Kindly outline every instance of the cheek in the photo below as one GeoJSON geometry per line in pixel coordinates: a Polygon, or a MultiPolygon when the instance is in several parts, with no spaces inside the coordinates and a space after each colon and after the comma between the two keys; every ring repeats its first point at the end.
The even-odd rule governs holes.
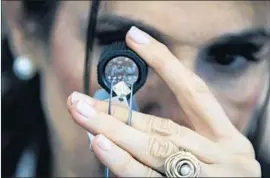
{"type": "Polygon", "coordinates": [[[236,127],[241,130],[245,127],[249,120],[254,116],[254,112],[258,102],[259,97],[262,93],[262,91],[265,81],[264,77],[268,69],[267,68],[264,62],[253,64],[255,63],[249,64],[249,67],[245,70],[243,70],[237,74],[224,73],[218,72],[211,65],[206,63],[199,59],[197,64],[196,62],[196,73],[205,81],[224,109],[229,118],[236,127]]]}
{"type": "MultiPolygon", "coordinates": [[[[54,75],[57,79],[62,89],[66,96],[70,94],[71,92],[76,91],[83,92],[83,76],[84,70],[85,46],[83,41],[78,36],[78,30],[75,29],[76,26],[71,24],[65,19],[61,19],[61,24],[56,24],[54,32],[52,38],[52,47],[51,52],[52,56],[51,67],[53,71],[54,75]]],[[[96,63],[92,67],[91,80],[90,82],[91,90],[93,90],[89,92],[93,93],[98,87],[96,76],[96,67],[95,69],[96,63]]]]}
{"type": "Polygon", "coordinates": [[[255,110],[256,106],[258,103],[258,99],[261,94],[261,93],[263,86],[263,81],[259,78],[261,77],[252,77],[246,82],[247,80],[240,85],[236,85],[231,89],[221,90],[223,89],[212,88],[212,90],[215,96],[216,96],[220,103],[223,107],[229,118],[236,127],[241,130],[244,129],[249,119],[251,119],[255,110]]]}
{"type": "Polygon", "coordinates": [[[62,88],[63,88],[65,94],[68,94],[74,90],[81,91],[82,78],[83,74],[83,67],[84,51],[83,46],[80,41],[76,38],[77,36],[75,32],[76,30],[74,24],[69,24],[72,23],[66,19],[70,18],[65,18],[65,15],[59,16],[57,21],[62,23],[56,23],[52,36],[51,52],[52,58],[51,65],[54,75],[62,88]]]}
{"type": "Polygon", "coordinates": [[[78,48],[77,49],[73,39],[65,38],[65,34],[61,34],[56,37],[52,46],[53,47],[52,54],[53,59],[52,60],[52,66],[51,66],[56,77],[60,83],[61,87],[66,91],[63,91],[67,94],[75,90],[80,91],[81,91],[82,78],[83,74],[83,56],[80,54],[84,53],[78,48]],[[67,45],[69,44],[74,44],[72,45],[67,45]]]}
{"type": "MultiPolygon", "coordinates": [[[[52,54],[53,54],[52,66],[51,66],[66,95],[69,95],[71,92],[76,91],[83,92],[83,84],[84,64],[84,57],[85,59],[84,49],[82,43],[75,39],[69,38],[68,35],[62,39],[61,38],[62,35],[59,35],[54,41],[52,54]],[[67,45],[71,43],[73,45],[67,45]]],[[[96,66],[97,66],[95,59],[92,64],[90,86],[91,90],[90,93],[92,94],[99,88],[100,88],[97,82],[96,66]]],[[[94,58],[98,57],[94,53],[94,58]]],[[[94,50],[97,51],[99,50],[94,50]]]]}

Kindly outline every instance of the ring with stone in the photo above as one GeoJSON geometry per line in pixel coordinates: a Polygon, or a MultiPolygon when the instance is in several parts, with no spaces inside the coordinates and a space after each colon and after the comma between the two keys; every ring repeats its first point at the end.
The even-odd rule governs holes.
{"type": "Polygon", "coordinates": [[[191,153],[184,150],[182,150],[168,157],[165,161],[165,172],[167,177],[198,177],[200,174],[200,163],[198,159],[192,154],[191,153]]]}

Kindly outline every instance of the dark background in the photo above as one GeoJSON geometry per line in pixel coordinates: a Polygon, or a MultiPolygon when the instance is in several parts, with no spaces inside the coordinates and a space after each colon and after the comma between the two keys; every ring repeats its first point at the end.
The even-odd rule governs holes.
{"type": "Polygon", "coordinates": [[[3,177],[13,177],[18,162],[25,148],[31,145],[34,149],[36,153],[38,162],[36,171],[38,175],[48,177],[50,170],[50,160],[51,154],[48,141],[46,122],[44,118],[40,103],[39,78],[38,74],[30,80],[26,81],[22,81],[17,78],[12,71],[12,67],[14,59],[10,50],[8,42],[5,35],[2,35],[1,44],[2,51],[1,60],[1,111],[2,128],[1,135],[2,145],[1,143],[2,161],[1,168],[3,177]]]}

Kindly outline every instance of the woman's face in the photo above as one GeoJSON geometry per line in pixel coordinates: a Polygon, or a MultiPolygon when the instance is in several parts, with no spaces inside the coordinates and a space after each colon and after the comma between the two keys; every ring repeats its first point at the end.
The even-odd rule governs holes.
{"type": "MultiPolygon", "coordinates": [[[[262,81],[267,69],[266,60],[257,62],[252,62],[244,56],[245,53],[235,54],[230,49],[224,55],[233,55],[227,58],[216,55],[201,49],[206,46],[213,46],[221,40],[221,35],[226,40],[225,45],[233,45],[236,39],[228,35],[242,36],[246,33],[252,32],[263,25],[256,18],[254,14],[254,10],[248,2],[176,2],[149,1],[149,2],[130,1],[126,2],[118,1],[114,2],[102,2],[99,15],[98,28],[98,32],[106,34],[115,29],[122,29],[130,24],[144,24],[146,32],[149,27],[159,32],[160,36],[156,36],[157,40],[162,40],[177,57],[182,62],[189,68],[204,79],[225,109],[233,122],[236,126],[242,129],[249,118],[262,88],[262,81]],[[213,62],[207,62],[210,58],[212,54],[216,58],[213,62]],[[231,63],[225,64],[221,64],[223,60],[231,61],[231,63]],[[205,55],[199,54],[199,52],[207,53],[205,55]]],[[[82,81],[86,35],[88,20],[89,2],[64,2],[61,6],[56,17],[55,27],[54,27],[51,41],[52,71],[60,83],[61,92],[65,93],[65,97],[72,91],[82,89],[82,81]]],[[[146,85],[137,93],[137,100],[141,111],[165,117],[170,118],[177,122],[181,120],[179,109],[171,92],[158,76],[151,71],[146,85]]],[[[99,87],[96,78],[96,63],[103,45],[96,45],[95,52],[91,84],[93,93],[99,87]]],[[[97,42],[109,44],[115,40],[114,36],[125,35],[124,33],[117,32],[104,42],[102,37],[97,39],[97,42]]],[[[245,38],[239,38],[239,42],[244,42],[245,38]]],[[[257,40],[250,38],[250,42],[257,40]]],[[[258,59],[262,59],[261,55],[258,59]]]]}
{"type": "MultiPolygon", "coordinates": [[[[109,44],[115,40],[115,36],[122,36],[124,40],[125,33],[120,34],[121,29],[134,25],[151,34],[153,30],[157,32],[154,37],[164,43],[184,65],[202,78],[208,85],[221,104],[233,123],[238,129],[243,130],[247,125],[254,112],[265,83],[265,77],[267,73],[269,61],[266,57],[268,50],[254,54],[256,61],[252,61],[251,52],[247,54],[240,49],[235,51],[234,44],[243,44],[245,51],[252,51],[248,44],[258,43],[264,45],[260,35],[255,36],[259,28],[264,28],[266,16],[262,10],[258,11],[256,2],[229,2],[221,1],[217,2],[191,1],[154,1],[102,1],[99,13],[98,24],[98,33],[103,35],[96,39],[97,43],[94,48],[93,67],[91,79],[91,90],[92,94],[100,87],[97,82],[96,69],[99,54],[104,44],[109,44]],[[103,37],[116,29],[119,30],[104,41],[103,37]],[[224,55],[219,56],[216,51],[223,51],[224,55]]],[[[82,83],[84,63],[86,32],[88,21],[89,2],[62,1],[57,12],[50,43],[50,61],[40,66],[43,71],[43,87],[44,105],[47,110],[51,131],[55,145],[66,153],[71,152],[69,160],[79,160],[80,164],[71,163],[77,171],[83,172],[89,158],[85,156],[87,152],[88,145],[86,134],[72,122],[66,108],[66,98],[73,91],[82,91],[82,83]],[[81,150],[87,151],[84,155],[81,150]]],[[[146,84],[136,95],[139,108],[143,112],[169,118],[180,124],[189,126],[189,122],[181,118],[181,111],[172,93],[166,85],[154,72],[150,71],[146,84]]],[[[65,153],[57,152],[58,156],[65,153]]]]}

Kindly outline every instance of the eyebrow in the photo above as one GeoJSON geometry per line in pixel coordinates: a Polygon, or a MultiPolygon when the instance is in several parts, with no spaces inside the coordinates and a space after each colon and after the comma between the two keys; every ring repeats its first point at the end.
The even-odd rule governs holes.
{"type": "Polygon", "coordinates": [[[137,27],[162,43],[167,44],[169,40],[170,41],[169,37],[162,33],[160,31],[153,27],[142,22],[143,21],[129,19],[129,18],[116,15],[112,14],[102,14],[99,18],[98,16],[96,31],[96,36],[101,40],[108,40],[111,38],[119,38],[119,40],[124,40],[125,36],[128,31],[132,26],[136,26],[137,27]]]}
{"type": "Polygon", "coordinates": [[[225,34],[215,38],[216,39],[211,40],[210,45],[216,45],[231,44],[248,43],[252,43],[255,45],[261,46],[265,44],[270,38],[270,33],[264,28],[253,28],[255,29],[251,29],[236,33],[225,34]]]}
{"type": "MultiPolygon", "coordinates": [[[[99,16],[97,20],[96,33],[95,35],[101,43],[105,42],[125,40],[126,34],[131,27],[135,26],[139,28],[144,31],[157,40],[166,45],[168,45],[171,41],[175,41],[171,36],[166,35],[155,28],[139,20],[135,20],[125,17],[113,14],[106,13],[99,16]]],[[[205,43],[201,47],[205,48],[205,47],[221,45],[225,44],[230,44],[242,42],[247,42],[255,44],[259,46],[263,46],[268,39],[269,42],[270,35],[270,31],[267,31],[264,27],[258,28],[241,31],[236,33],[232,33],[224,34],[220,36],[216,37],[209,41],[205,43]]],[[[83,26],[88,23],[83,22],[83,26]]],[[[189,45],[194,45],[193,43],[189,45]]],[[[86,28],[81,28],[84,29],[86,28]]]]}

